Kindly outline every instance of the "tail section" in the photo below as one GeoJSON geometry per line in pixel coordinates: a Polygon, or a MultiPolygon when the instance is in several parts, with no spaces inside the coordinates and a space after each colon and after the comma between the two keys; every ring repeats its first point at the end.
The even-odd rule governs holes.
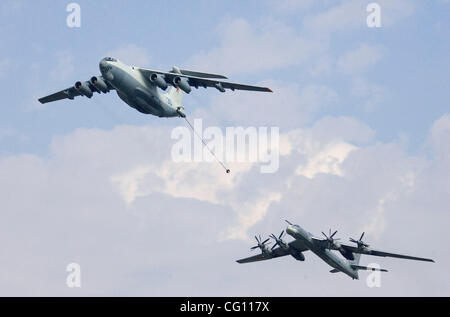
{"type": "Polygon", "coordinates": [[[388,272],[388,271],[384,269],[374,268],[375,267],[360,266],[359,263],[360,262],[361,254],[357,253],[353,253],[354,257],[354,260],[350,261],[350,264],[353,269],[357,271],[361,270],[376,271],[384,272],[388,272]]]}
{"type": "Polygon", "coordinates": [[[207,78],[214,79],[218,78],[223,79],[227,79],[227,77],[223,75],[216,74],[206,73],[195,71],[181,69],[180,72],[180,73],[185,75],[198,77],[203,78],[207,78]]]}
{"type": "Polygon", "coordinates": [[[189,70],[181,69],[175,66],[173,66],[171,71],[169,72],[191,76],[203,78],[216,79],[227,79],[227,77],[223,75],[207,73],[189,70]]]}
{"type": "Polygon", "coordinates": [[[362,270],[375,271],[384,272],[388,272],[388,271],[384,269],[364,266],[355,265],[351,265],[352,268],[356,270],[362,270]]]}

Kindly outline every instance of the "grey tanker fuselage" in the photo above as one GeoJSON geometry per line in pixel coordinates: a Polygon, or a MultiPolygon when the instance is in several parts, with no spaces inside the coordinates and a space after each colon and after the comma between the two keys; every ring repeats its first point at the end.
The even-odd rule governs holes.
{"type": "Polygon", "coordinates": [[[151,114],[160,117],[179,117],[181,112],[184,108],[180,105],[174,106],[172,100],[166,95],[159,92],[157,86],[150,82],[148,78],[144,77],[142,73],[138,71],[132,66],[126,65],[114,59],[109,58],[105,58],[100,61],[99,67],[103,77],[107,79],[117,92],[118,96],[126,103],[140,112],[146,114],[151,114]]]}

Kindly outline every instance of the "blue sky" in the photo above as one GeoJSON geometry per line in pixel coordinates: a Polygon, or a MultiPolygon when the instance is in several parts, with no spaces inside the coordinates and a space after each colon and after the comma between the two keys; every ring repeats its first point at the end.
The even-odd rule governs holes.
{"type": "MultiPolygon", "coordinates": [[[[65,27],[66,3],[6,1],[3,5],[1,34],[3,39],[2,60],[9,60],[8,73],[0,77],[4,91],[12,92],[4,97],[0,124],[5,129],[14,129],[27,136],[30,142],[15,144],[17,140],[2,142],[1,152],[13,153],[42,150],[54,134],[68,132],[77,127],[111,127],[115,124],[126,123],[142,124],[155,118],[145,118],[127,108],[121,109],[118,98],[107,99],[106,103],[117,117],[108,121],[97,106],[82,100],[54,105],[37,110],[36,97],[70,85],[75,81],[98,73],[98,60],[107,53],[119,47],[132,44],[140,47],[150,55],[148,67],[167,69],[174,65],[185,66],[191,56],[220,44],[218,25],[236,18],[242,18],[263,28],[266,20],[280,21],[303,34],[307,32],[302,27],[305,15],[324,10],[329,4],[320,2],[312,5],[308,12],[292,13],[274,9],[274,3],[255,1],[232,1],[212,3],[205,1],[195,1],[191,3],[160,1],[126,4],[112,1],[80,2],[82,10],[82,27],[73,29],[65,27]],[[74,70],[62,81],[48,79],[57,62],[58,54],[70,54],[69,64],[74,70]],[[65,115],[65,120],[54,120],[65,115]]],[[[351,82],[339,73],[326,76],[310,76],[304,67],[276,67],[263,71],[237,73],[233,79],[253,81],[272,80],[292,81],[302,85],[313,83],[329,85],[339,93],[339,100],[328,109],[317,113],[316,118],[327,114],[357,116],[375,129],[380,140],[387,141],[397,138],[399,134],[408,136],[412,152],[424,142],[425,133],[433,121],[446,111],[450,94],[448,88],[449,47],[448,32],[450,25],[448,4],[443,2],[414,2],[414,13],[406,16],[393,26],[376,29],[364,27],[366,13],[362,11],[360,26],[349,32],[337,30],[324,37],[330,47],[328,55],[337,56],[361,43],[385,46],[385,56],[364,75],[367,79],[386,90],[382,103],[369,112],[360,105],[361,100],[349,93],[351,82]]],[[[189,109],[194,109],[197,105],[193,102],[189,109]]],[[[207,100],[199,94],[200,102],[207,100]]]]}
{"type": "MultiPolygon", "coordinates": [[[[365,6],[371,1],[260,1],[77,1],[81,7],[81,28],[66,27],[66,1],[3,1],[0,5],[0,84],[3,92],[0,113],[0,173],[3,177],[8,211],[1,218],[12,227],[41,213],[40,231],[63,234],[68,250],[44,237],[31,249],[26,233],[15,248],[19,254],[6,264],[6,270],[16,267],[14,259],[35,263],[36,270],[29,274],[43,287],[32,290],[17,277],[22,274],[18,269],[8,277],[0,276],[15,294],[73,294],[58,284],[62,276],[43,278],[59,268],[41,259],[52,254],[60,267],[74,258],[97,270],[120,249],[148,266],[140,267],[128,259],[116,266],[119,283],[112,285],[99,273],[79,294],[196,295],[296,295],[305,293],[290,287],[278,293],[264,293],[255,288],[247,289],[234,280],[216,280],[215,274],[226,276],[232,272],[238,279],[259,285],[251,267],[220,266],[195,287],[175,289],[174,275],[189,285],[198,273],[186,274],[189,266],[206,269],[194,260],[171,265],[177,258],[169,254],[159,262],[143,257],[146,239],[153,240],[158,220],[169,226],[172,219],[183,219],[173,227],[198,232],[188,246],[203,245],[205,252],[193,251],[200,261],[216,266],[210,256],[216,245],[224,250],[220,261],[245,255],[251,235],[281,230],[283,216],[304,221],[308,230],[318,233],[332,225],[355,232],[365,228],[382,247],[390,247],[393,238],[406,252],[438,257],[439,249],[427,249],[427,241],[419,242],[416,248],[408,248],[407,241],[421,239],[413,234],[422,230],[442,240],[449,240],[440,224],[448,223],[449,154],[450,46],[450,5],[448,1],[380,1],[382,28],[367,28],[365,6]],[[183,99],[188,117],[204,119],[204,124],[220,126],[278,126],[291,151],[280,159],[280,173],[261,176],[256,168],[238,167],[233,180],[215,180],[217,166],[171,166],[170,159],[170,129],[183,123],[176,119],[162,119],[141,114],[124,104],[115,93],[42,105],[36,99],[99,74],[98,61],[106,55],[114,55],[129,64],[168,71],[173,66],[228,75],[231,81],[271,86],[275,93],[269,97],[243,92],[220,94],[214,90],[198,90],[183,99]],[[90,241],[77,242],[76,235],[65,235],[54,227],[65,226],[64,214],[95,239],[96,233],[108,237],[123,236],[116,249],[105,241],[100,255],[90,248],[90,241]],[[111,223],[96,229],[106,215],[111,223]],[[220,282],[228,286],[221,289],[210,286],[220,282]],[[415,221],[406,225],[405,213],[415,221]],[[155,282],[154,287],[143,285],[149,279],[155,282]],[[332,161],[320,162],[322,156],[331,157],[332,161]],[[88,212],[91,208],[99,212],[94,215],[88,212]]],[[[423,290],[405,282],[407,274],[386,277],[390,284],[375,295],[449,295],[446,257],[438,271],[445,275],[441,280],[431,277],[423,290]]],[[[293,260],[280,265],[290,273],[302,271],[315,294],[323,292],[315,281],[329,281],[325,265],[320,269],[303,268],[293,260]]],[[[363,286],[350,285],[343,277],[326,295],[333,295],[343,288],[345,294],[374,295],[363,286]]],[[[22,229],[17,232],[6,231],[2,239],[16,240],[22,229]]],[[[176,236],[162,233],[169,243],[178,243],[176,236]]],[[[277,263],[264,266],[275,270],[277,263]]],[[[425,267],[418,270],[429,277],[425,267]]]]}

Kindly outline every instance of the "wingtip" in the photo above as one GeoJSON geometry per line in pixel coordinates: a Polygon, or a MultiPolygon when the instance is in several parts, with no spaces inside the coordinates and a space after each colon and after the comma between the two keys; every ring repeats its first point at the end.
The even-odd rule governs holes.
{"type": "Polygon", "coordinates": [[[272,89],[268,88],[266,88],[267,91],[271,93],[273,93],[272,89]]]}

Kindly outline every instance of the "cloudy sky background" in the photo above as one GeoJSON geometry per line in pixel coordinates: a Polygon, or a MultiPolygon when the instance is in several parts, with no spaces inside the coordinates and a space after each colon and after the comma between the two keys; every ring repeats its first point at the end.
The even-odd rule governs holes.
{"type": "Polygon", "coordinates": [[[450,296],[450,262],[448,228],[450,221],[450,77],[450,3],[446,1],[380,1],[383,27],[376,29],[366,27],[366,5],[371,1],[205,1],[81,1],[82,27],[74,30],[66,27],[66,2],[4,0],[0,5],[0,80],[2,95],[0,111],[0,295],[253,296],[329,296],[333,295],[380,296],[450,296]],[[98,74],[98,60],[108,54],[130,64],[164,70],[177,66],[228,75],[233,81],[267,85],[274,90],[273,95],[243,92],[194,91],[184,102],[189,118],[202,118],[205,126],[279,126],[281,135],[279,172],[261,175],[259,163],[231,163],[232,174],[226,175],[216,163],[174,163],[171,159],[171,130],[184,122],[143,115],[125,105],[115,94],[42,105],[36,99],[98,74]],[[434,258],[435,264],[363,256],[361,264],[377,263],[391,272],[382,275],[381,288],[367,288],[364,273],[357,282],[342,274],[330,274],[328,266],[308,251],[303,264],[289,257],[241,266],[233,261],[251,254],[254,234],[280,233],[286,218],[317,234],[332,227],[344,241],[366,230],[366,241],[377,249],[434,258]],[[82,288],[70,290],[66,285],[66,266],[73,261],[82,265],[82,288]]]}

